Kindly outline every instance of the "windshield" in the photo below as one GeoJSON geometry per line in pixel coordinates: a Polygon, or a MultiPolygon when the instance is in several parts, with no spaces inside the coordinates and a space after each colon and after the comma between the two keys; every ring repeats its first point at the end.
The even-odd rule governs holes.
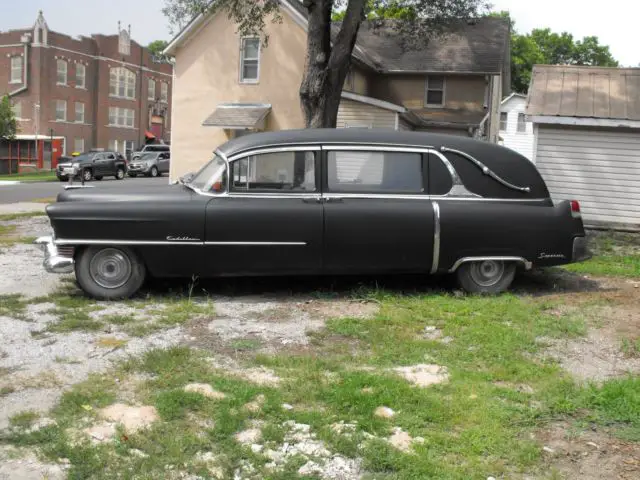
{"type": "Polygon", "coordinates": [[[226,188],[226,180],[227,164],[220,156],[215,155],[213,159],[203,166],[192,178],[188,183],[191,186],[205,193],[222,193],[226,188]]]}
{"type": "Polygon", "coordinates": [[[157,154],[158,153],[143,153],[140,157],[139,159],[142,160],[151,160],[156,158],[157,154]]]}

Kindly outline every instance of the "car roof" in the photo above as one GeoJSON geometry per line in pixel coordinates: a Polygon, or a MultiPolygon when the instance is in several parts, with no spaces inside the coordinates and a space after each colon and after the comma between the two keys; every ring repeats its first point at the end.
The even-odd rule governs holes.
{"type": "Polygon", "coordinates": [[[430,147],[438,148],[445,146],[462,150],[471,154],[479,150],[498,150],[508,155],[512,151],[498,145],[462,136],[424,132],[408,131],[399,131],[387,129],[371,129],[342,128],[338,129],[313,129],[285,130],[250,134],[233,139],[219,146],[217,150],[228,157],[256,148],[309,144],[351,143],[369,145],[389,145],[425,148],[430,147]]]}

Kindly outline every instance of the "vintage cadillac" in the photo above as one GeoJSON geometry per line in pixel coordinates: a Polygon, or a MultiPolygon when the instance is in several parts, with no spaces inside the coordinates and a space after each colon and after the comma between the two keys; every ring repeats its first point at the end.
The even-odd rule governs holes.
{"type": "Polygon", "coordinates": [[[54,234],[37,240],[45,252],[44,266],[49,272],[74,273],[81,288],[93,298],[112,299],[133,296],[149,275],[154,277],[381,274],[455,274],[462,289],[475,293],[500,293],[509,287],[517,270],[565,264],[589,259],[578,201],[553,201],[534,163],[508,148],[467,138],[428,133],[351,129],[312,129],[253,134],[235,139],[220,146],[203,168],[171,185],[139,187],[125,194],[98,188],[70,189],[59,194],[56,202],[46,208],[54,234]]]}

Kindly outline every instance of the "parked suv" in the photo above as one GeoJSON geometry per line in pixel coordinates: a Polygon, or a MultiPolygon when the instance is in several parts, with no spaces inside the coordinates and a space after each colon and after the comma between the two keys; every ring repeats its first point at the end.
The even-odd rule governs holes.
{"type": "Polygon", "coordinates": [[[128,175],[135,178],[138,175],[143,175],[151,177],[157,177],[169,172],[170,162],[170,152],[145,152],[139,157],[138,157],[129,164],[128,175]]]}
{"type": "Polygon", "coordinates": [[[102,151],[100,152],[87,152],[72,158],[68,161],[58,164],[56,171],[56,175],[60,181],[68,181],[70,176],[81,178],[85,181],[90,181],[93,179],[100,180],[105,176],[113,176],[119,180],[124,179],[127,169],[127,165],[125,160],[122,155],[117,152],[111,151],[102,151]]]}
{"type": "Polygon", "coordinates": [[[141,157],[144,153],[153,152],[170,152],[170,146],[165,144],[148,144],[150,145],[145,145],[142,149],[133,153],[131,159],[132,161],[137,159],[141,157]]]}

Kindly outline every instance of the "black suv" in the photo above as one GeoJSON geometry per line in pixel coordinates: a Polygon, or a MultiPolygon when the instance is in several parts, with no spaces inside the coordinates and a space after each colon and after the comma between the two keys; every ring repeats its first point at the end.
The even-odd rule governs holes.
{"type": "Polygon", "coordinates": [[[117,152],[109,151],[83,153],[66,161],[57,165],[56,174],[60,181],[68,181],[69,176],[80,177],[85,181],[89,181],[93,179],[100,180],[105,176],[113,176],[119,180],[124,179],[127,169],[127,163],[124,157],[117,152]]]}

